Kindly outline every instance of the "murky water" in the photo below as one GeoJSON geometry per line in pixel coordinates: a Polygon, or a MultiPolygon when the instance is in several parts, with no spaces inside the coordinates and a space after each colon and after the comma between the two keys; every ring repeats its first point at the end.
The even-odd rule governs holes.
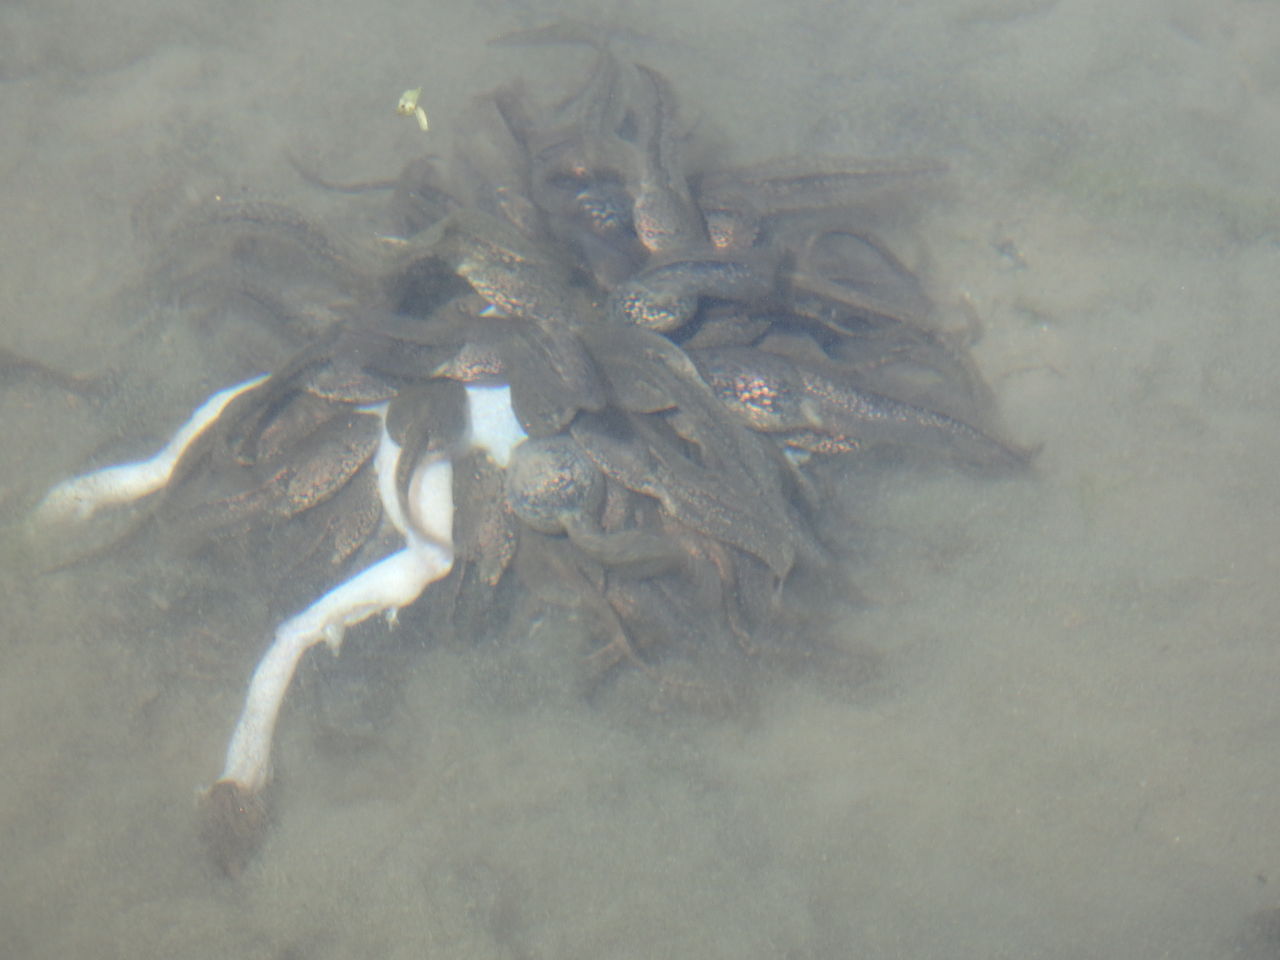
{"type": "Polygon", "coordinates": [[[3,596],[0,600],[0,955],[16,957],[892,957],[1276,957],[1280,875],[1278,621],[1280,269],[1280,8],[1275,4],[1013,0],[725,5],[624,4],[579,10],[654,37],[630,50],[670,74],[702,139],[743,158],[814,153],[940,157],[951,169],[900,241],[939,299],[982,318],[977,354],[1016,436],[1044,446],[1032,478],[995,482],[939,470],[848,482],[862,604],[834,629],[876,662],[870,681],[846,686],[780,669],[748,709],[726,716],[646,711],[639,688],[590,703],[501,654],[452,644],[412,657],[368,738],[334,743],[321,722],[321,670],[299,688],[281,734],[276,827],[251,869],[233,884],[208,867],[195,835],[194,792],[213,777],[248,674],[278,610],[216,563],[130,549],[55,575],[34,572],[19,529],[32,501],[61,475],[143,450],[207,392],[279,360],[277,340],[226,318],[195,319],[131,294],[167,208],[211,191],[269,196],[343,218],[359,209],[302,185],[284,157],[292,149],[337,180],[385,176],[424,148],[421,133],[391,112],[400,90],[422,83],[442,153],[472,94],[515,74],[553,83],[583,66],[571,54],[487,49],[488,36],[546,21],[551,5],[176,4],[136,0],[129,12],[71,1],[7,5],[0,13],[0,345],[68,371],[111,377],[106,401],[7,373],[0,382],[3,596]]]}

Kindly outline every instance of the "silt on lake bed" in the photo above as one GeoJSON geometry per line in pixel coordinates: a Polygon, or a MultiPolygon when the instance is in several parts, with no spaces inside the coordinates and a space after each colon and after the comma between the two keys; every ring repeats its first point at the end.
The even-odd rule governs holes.
{"type": "Polygon", "coordinates": [[[216,862],[234,875],[262,841],[275,726],[300,658],[322,641],[336,652],[348,627],[429,600],[460,612],[486,609],[485,629],[501,632],[547,592],[581,612],[596,637],[575,668],[594,683],[623,668],[688,697],[714,696],[716,685],[670,666],[688,657],[714,675],[716,658],[757,653],[762,636],[789,632],[798,589],[848,589],[825,505],[835,465],[874,448],[900,449],[993,471],[1023,467],[1029,455],[1001,439],[987,391],[958,338],[945,332],[919,282],[865,223],[868,192],[892,204],[892,186],[936,174],[930,164],[803,160],[734,167],[696,166],[681,159],[688,135],[669,82],[652,68],[622,60],[596,32],[564,25],[505,38],[507,44],[587,43],[595,52],[586,80],[550,106],[510,86],[475,99],[452,164],[428,157],[410,164],[393,186],[396,236],[334,235],[284,205],[216,197],[181,215],[166,256],[166,273],[204,297],[250,299],[298,342],[283,366],[212,394],[153,459],[88,472],[53,487],[34,514],[41,537],[76,542],[112,516],[186,531],[189,539],[248,543],[266,570],[287,570],[315,599],[280,625],[255,671],[220,774],[201,799],[205,835],[216,862]]]}

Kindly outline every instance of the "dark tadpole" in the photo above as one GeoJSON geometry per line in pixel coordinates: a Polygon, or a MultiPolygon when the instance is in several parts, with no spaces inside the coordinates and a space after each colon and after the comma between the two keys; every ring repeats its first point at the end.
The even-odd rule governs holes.
{"type": "Polygon", "coordinates": [[[94,399],[102,397],[106,391],[106,384],[100,379],[66,373],[35,359],[24,356],[0,346],[0,383],[30,383],[55,389],[83,398],[94,399]]]}

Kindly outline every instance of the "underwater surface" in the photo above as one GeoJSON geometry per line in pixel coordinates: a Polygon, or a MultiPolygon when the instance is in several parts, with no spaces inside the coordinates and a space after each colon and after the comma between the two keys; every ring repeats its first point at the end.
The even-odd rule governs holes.
{"type": "Polygon", "coordinates": [[[6,206],[0,236],[3,579],[0,686],[0,952],[14,957],[720,957],[1266,957],[1280,955],[1276,615],[1280,234],[1279,10],[1275,5],[1014,0],[856,4],[576,4],[199,6],[141,1],[109,13],[81,2],[9,4],[0,13],[0,185],[6,206]],[[271,822],[261,846],[234,880],[212,864],[200,839],[197,797],[213,780],[254,662],[297,598],[274,596],[228,548],[209,556],[161,529],[56,570],[31,546],[29,514],[50,485],[85,468],[148,455],[206,395],[284,360],[279,334],[247,313],[150,293],[175,212],[214,198],[274,200],[350,233],[383,231],[386,195],[335,193],[299,176],[298,165],[341,184],[389,178],[425,151],[449,156],[478,94],[519,78],[542,101],[573,88],[592,62],[589,49],[488,46],[489,39],[559,17],[584,19],[614,30],[616,51],[669,77],[699,165],[853,156],[930,162],[944,170],[904,189],[876,226],[943,311],[971,326],[970,348],[1011,439],[1038,452],[1028,471],[992,477],[939,462],[847,467],[830,494],[852,594],[812,615],[823,642],[850,655],[830,670],[802,656],[748,669],[726,656],[726,681],[748,691],[724,708],[670,702],[637,670],[585,691],[559,671],[581,622],[548,613],[514,638],[444,636],[418,645],[375,621],[352,631],[337,662],[320,651],[300,669],[277,734],[271,822]],[[430,131],[394,113],[400,91],[420,85],[430,131]]]}

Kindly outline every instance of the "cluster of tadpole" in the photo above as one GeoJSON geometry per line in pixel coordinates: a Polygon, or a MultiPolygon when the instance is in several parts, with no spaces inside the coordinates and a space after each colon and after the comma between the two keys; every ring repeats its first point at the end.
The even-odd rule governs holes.
{"type": "MultiPolygon", "coordinates": [[[[627,664],[665,682],[663,652],[681,646],[754,648],[753,639],[780,627],[795,578],[837,578],[817,465],[885,444],[988,465],[1016,465],[1025,458],[992,434],[986,393],[961,347],[935,329],[930,304],[913,276],[874,236],[859,212],[869,186],[922,175],[923,167],[783,162],[739,168],[695,167],[681,159],[687,136],[666,78],[596,42],[594,64],[579,89],[548,107],[509,87],[476,100],[452,164],[426,159],[407,168],[393,193],[400,237],[335,238],[291,210],[262,203],[217,201],[202,209],[175,246],[202,283],[256,301],[307,340],[282,368],[212,395],[152,460],[94,471],[55,486],[37,512],[44,523],[80,524],[103,508],[146,500],[165,521],[227,537],[270,531],[270,542],[330,589],[281,625],[255,673],[220,776],[204,797],[207,831],[222,866],[236,870],[258,842],[276,717],[302,654],[323,640],[336,650],[346,627],[412,605],[429,585],[448,577],[453,604],[550,587],[579,607],[597,635],[584,661],[596,676],[627,664]]],[[[519,38],[527,41],[582,39],[560,29],[519,38]]]]}

